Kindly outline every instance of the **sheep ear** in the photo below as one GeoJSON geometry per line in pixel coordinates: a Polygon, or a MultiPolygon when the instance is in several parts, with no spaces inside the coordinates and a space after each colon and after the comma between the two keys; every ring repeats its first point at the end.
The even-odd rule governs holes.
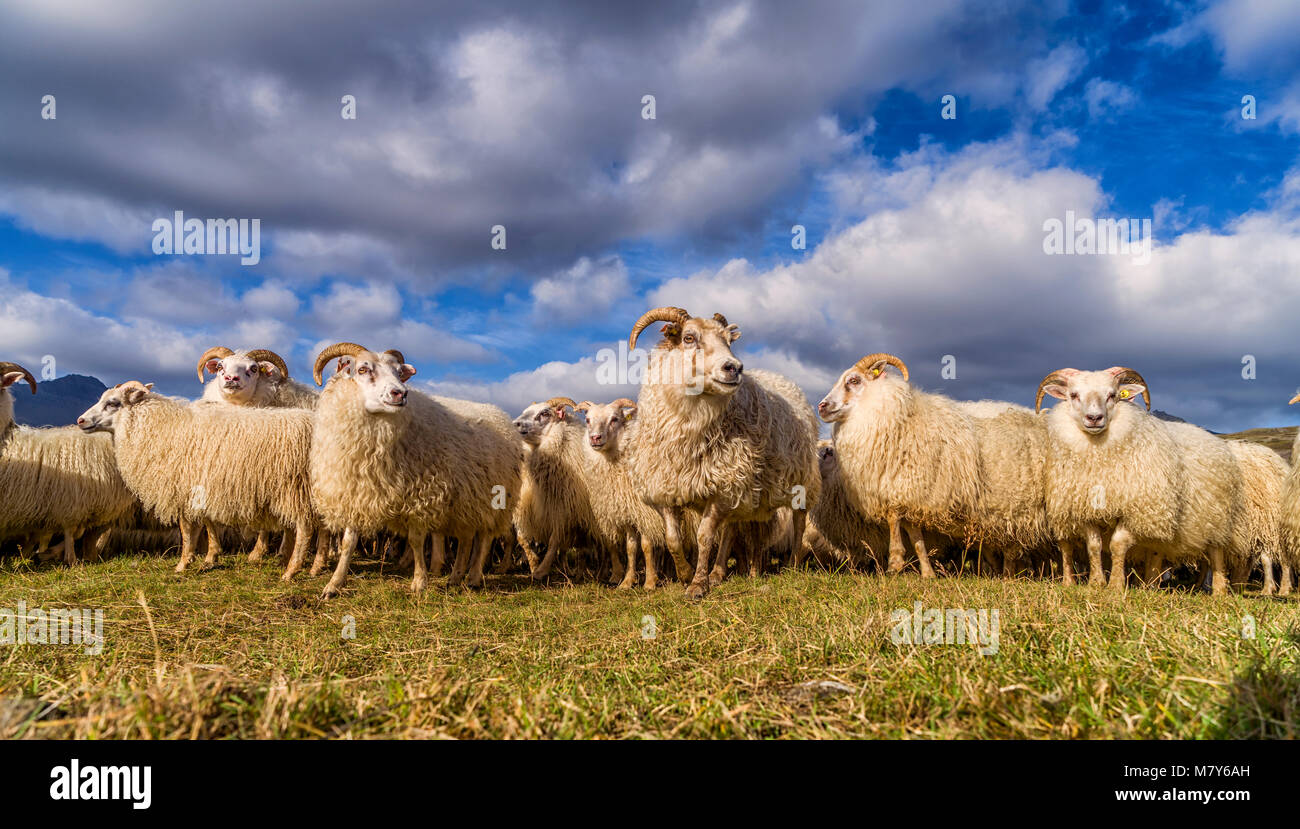
{"type": "Polygon", "coordinates": [[[216,375],[218,373],[221,367],[219,359],[209,359],[205,365],[205,372],[216,375]]]}
{"type": "Polygon", "coordinates": [[[622,409],[625,419],[630,421],[636,417],[638,409],[638,406],[626,406],[622,409]]]}
{"type": "Polygon", "coordinates": [[[1044,387],[1043,391],[1047,394],[1055,398],[1063,400],[1068,399],[1069,394],[1068,389],[1064,386],[1056,384],[1051,384],[1044,387]]]}
{"type": "Polygon", "coordinates": [[[562,421],[567,419],[567,415],[566,410],[564,405],[560,405],[553,410],[557,419],[562,421]]]}
{"type": "Polygon", "coordinates": [[[401,382],[405,382],[412,376],[416,375],[417,371],[415,367],[409,364],[404,363],[399,367],[398,374],[401,382]]]}
{"type": "Polygon", "coordinates": [[[272,363],[266,361],[262,361],[258,363],[260,374],[269,378],[274,381],[282,379],[279,368],[272,363]]]}
{"type": "Polygon", "coordinates": [[[725,330],[729,337],[729,342],[735,343],[740,338],[741,333],[737,325],[731,323],[725,330]]]}
{"type": "Polygon", "coordinates": [[[11,373],[0,375],[0,388],[7,388],[19,380],[23,379],[24,376],[22,372],[11,372],[11,373]]]}
{"type": "Polygon", "coordinates": [[[681,327],[675,323],[666,323],[661,330],[662,335],[666,338],[675,342],[680,338],[681,332],[681,327]]]}
{"type": "Polygon", "coordinates": [[[1136,400],[1146,392],[1146,386],[1139,384],[1126,384],[1119,387],[1119,398],[1122,400],[1136,400]]]}
{"type": "Polygon", "coordinates": [[[353,357],[349,355],[346,355],[339,357],[336,368],[335,373],[338,374],[346,372],[352,365],[354,361],[353,357]]]}

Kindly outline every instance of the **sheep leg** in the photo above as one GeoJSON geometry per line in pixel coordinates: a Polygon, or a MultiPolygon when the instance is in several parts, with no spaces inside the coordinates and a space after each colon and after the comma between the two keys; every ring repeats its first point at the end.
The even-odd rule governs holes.
{"type": "Polygon", "coordinates": [[[903,522],[903,527],[912,543],[919,561],[920,572],[922,579],[932,579],[936,577],[932,567],[926,546],[922,529],[909,522],[903,522]]]}
{"type": "Polygon", "coordinates": [[[549,576],[559,551],[561,540],[560,534],[558,530],[552,533],[548,541],[547,551],[542,559],[531,573],[532,580],[539,581],[545,579],[549,576]]]}
{"type": "Polygon", "coordinates": [[[483,571],[493,543],[493,537],[485,533],[476,536],[476,546],[471,564],[467,584],[472,588],[480,588],[484,586],[484,575],[483,571]]]}
{"type": "Polygon", "coordinates": [[[440,577],[445,559],[445,536],[438,533],[433,533],[430,538],[431,546],[429,571],[432,578],[440,577]]]}
{"type": "Polygon", "coordinates": [[[210,521],[205,523],[205,527],[208,540],[208,550],[201,567],[202,570],[206,570],[211,569],[217,565],[218,558],[222,551],[219,531],[216,524],[210,521]]]}
{"type": "Polygon", "coordinates": [[[640,538],[641,551],[645,569],[645,579],[644,586],[647,591],[656,589],[658,580],[656,557],[651,539],[643,533],[640,538]]]}
{"type": "Polygon", "coordinates": [[[1145,574],[1145,581],[1148,586],[1159,586],[1164,570],[1164,563],[1163,556],[1159,553],[1154,551],[1149,551],[1146,561],[1145,574]]]}
{"type": "Polygon", "coordinates": [[[83,548],[85,560],[96,562],[102,561],[101,548],[106,544],[112,529],[106,527],[97,527],[87,532],[83,539],[83,548]]]}
{"type": "Polygon", "coordinates": [[[425,531],[421,529],[411,529],[407,535],[407,550],[413,562],[414,572],[410,588],[413,593],[423,592],[427,587],[428,581],[424,551],[425,531]]]}
{"type": "Polygon", "coordinates": [[[1086,540],[1089,559],[1089,585],[1104,585],[1106,581],[1102,557],[1103,543],[1100,531],[1096,527],[1090,526],[1086,529],[1086,540]]]}
{"type": "Polygon", "coordinates": [[[334,572],[330,580],[322,591],[321,598],[326,599],[336,596],[346,580],[351,558],[356,547],[358,538],[356,530],[350,527],[345,530],[340,544],[339,559],[334,572]]]}
{"type": "MultiPolygon", "coordinates": [[[[620,585],[626,579],[627,569],[620,558],[617,544],[613,544],[608,547],[608,556],[610,568],[608,583],[620,585]]],[[[625,551],[626,549],[626,535],[625,537],[625,551]]],[[[628,561],[635,560],[634,557],[628,561]]]]}
{"type": "Polygon", "coordinates": [[[627,566],[624,574],[618,585],[618,589],[629,589],[635,587],[636,581],[636,563],[637,549],[640,542],[639,533],[630,529],[625,531],[625,547],[627,559],[627,566]]]}
{"type": "Polygon", "coordinates": [[[197,535],[201,528],[199,523],[182,519],[180,525],[182,540],[181,558],[174,571],[178,573],[184,572],[195,556],[195,549],[198,540],[197,535]]]}
{"type": "Polygon", "coordinates": [[[294,540],[290,532],[286,530],[283,535],[279,546],[278,553],[279,559],[281,566],[287,566],[292,553],[294,540]]]}
{"type": "Polygon", "coordinates": [[[507,574],[512,567],[515,561],[515,549],[508,539],[503,542],[504,551],[504,555],[500,561],[495,565],[492,571],[494,575],[501,576],[507,574]]]}
{"type": "Polygon", "coordinates": [[[317,532],[316,539],[316,552],[309,573],[310,576],[314,577],[320,574],[326,568],[331,538],[330,533],[326,530],[322,528],[317,532]]]}
{"type": "Polygon", "coordinates": [[[665,523],[666,543],[673,560],[678,580],[684,582],[691,581],[693,574],[693,570],[685,557],[681,534],[681,523],[675,510],[671,508],[664,508],[661,512],[665,523]]]}
{"type": "Polygon", "coordinates": [[[1002,576],[1007,579],[1014,579],[1016,571],[1015,560],[1010,550],[1004,550],[1002,553],[1002,576]]]}
{"type": "Polygon", "coordinates": [[[1230,592],[1229,580],[1224,551],[1221,547],[1215,547],[1210,549],[1210,557],[1212,568],[1212,595],[1224,595],[1230,592]]]}
{"type": "Polygon", "coordinates": [[[1266,551],[1261,554],[1260,558],[1264,576],[1263,595],[1273,595],[1277,589],[1273,572],[1273,561],[1272,554],[1266,551]]]}
{"type": "Polygon", "coordinates": [[[75,547],[75,542],[77,535],[77,529],[66,525],[63,529],[64,535],[63,548],[65,565],[74,567],[77,563],[77,559],[75,547]]]}
{"type": "Polygon", "coordinates": [[[1063,585],[1072,586],[1076,583],[1073,566],[1075,548],[1073,540],[1061,540],[1059,544],[1061,556],[1062,568],[1062,581],[1063,585]]]}
{"type": "MultiPolygon", "coordinates": [[[[423,549],[419,550],[421,555],[417,556],[410,542],[410,536],[408,536],[407,541],[402,554],[396,566],[398,570],[404,570],[409,567],[414,567],[416,558],[423,558],[423,549]]],[[[423,563],[419,566],[423,570],[423,563]]]]}
{"type": "Polygon", "coordinates": [[[448,581],[448,585],[459,585],[464,581],[470,562],[470,557],[474,542],[474,537],[465,537],[457,536],[457,555],[448,581]]]}
{"type": "Polygon", "coordinates": [[[247,560],[250,562],[260,562],[269,546],[267,531],[259,531],[256,538],[255,544],[248,556],[247,560]]]}
{"type": "Polygon", "coordinates": [[[715,545],[720,543],[719,536],[723,514],[722,509],[716,502],[707,507],[698,527],[697,534],[697,560],[693,577],[686,590],[686,595],[689,600],[697,601],[702,599],[710,590],[710,564],[715,545]]]}
{"type": "Polygon", "coordinates": [[[1126,556],[1134,541],[1132,536],[1126,529],[1118,528],[1112,535],[1110,543],[1111,562],[1112,566],[1109,585],[1112,590],[1124,591],[1127,583],[1127,571],[1125,565],[1126,556]]]}
{"type": "Polygon", "coordinates": [[[1228,566],[1229,570],[1230,583],[1234,585],[1243,585],[1248,583],[1250,575],[1250,567],[1248,563],[1243,561],[1234,560],[1229,562],[1228,566]]]}
{"type": "MultiPolygon", "coordinates": [[[[281,580],[287,582],[291,580],[295,574],[302,569],[308,549],[311,545],[314,535],[313,529],[310,523],[302,522],[293,529],[294,544],[291,556],[281,580]]],[[[286,530],[286,538],[290,536],[290,531],[286,530]]]]}
{"type": "MultiPolygon", "coordinates": [[[[807,511],[798,508],[793,513],[790,542],[792,560],[796,569],[800,567],[810,550],[804,543],[805,530],[807,525],[807,511]]],[[[758,575],[751,566],[751,576],[758,575]]]]}
{"type": "Polygon", "coordinates": [[[519,536],[518,538],[520,546],[523,550],[530,574],[537,571],[540,564],[540,558],[534,549],[532,540],[519,536]]]}
{"type": "Polygon", "coordinates": [[[1293,576],[1292,567],[1288,564],[1283,563],[1282,568],[1281,580],[1279,588],[1278,595],[1286,596],[1291,594],[1293,587],[1293,576]]]}
{"type": "Polygon", "coordinates": [[[889,533],[890,537],[889,544],[889,556],[887,574],[894,575],[901,573],[905,565],[905,548],[902,536],[901,521],[897,511],[891,510],[888,514],[889,533]]]}
{"type": "Polygon", "coordinates": [[[731,547],[736,533],[733,526],[724,525],[719,529],[718,538],[718,548],[714,560],[714,565],[710,573],[709,580],[711,587],[719,584],[725,579],[731,547]]]}

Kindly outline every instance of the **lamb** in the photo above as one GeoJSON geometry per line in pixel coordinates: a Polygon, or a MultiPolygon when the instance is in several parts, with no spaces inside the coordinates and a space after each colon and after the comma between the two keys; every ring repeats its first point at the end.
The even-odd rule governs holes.
{"type": "MultiPolygon", "coordinates": [[[[414,553],[415,571],[410,589],[419,593],[428,585],[423,549],[426,536],[433,535],[433,563],[441,567],[443,537],[453,536],[469,569],[469,585],[483,584],[483,565],[494,539],[509,537],[512,507],[519,495],[523,450],[503,412],[491,406],[412,392],[405,383],[417,372],[397,349],[376,353],[358,344],[344,342],[329,346],[316,357],[314,379],[320,386],[324,365],[339,357],[338,367],[321,394],[316,410],[309,465],[312,503],[328,530],[343,533],[336,570],[321,595],[325,599],[339,594],[359,538],[385,531],[404,536],[414,553]]],[[[453,584],[464,573],[452,572],[453,584]]]]}
{"type": "Polygon", "coordinates": [[[884,523],[861,512],[852,501],[845,488],[833,441],[819,441],[818,450],[819,471],[822,478],[821,495],[811,511],[803,539],[804,545],[823,566],[845,563],[862,568],[869,559],[882,565],[880,557],[888,547],[888,530],[884,523]]]}
{"type": "Polygon", "coordinates": [[[1037,390],[1036,411],[1046,393],[1064,401],[1048,413],[1049,455],[1045,479],[1049,527],[1062,548],[1064,583],[1072,584],[1073,547],[1079,538],[1087,539],[1091,584],[1105,583],[1101,549],[1108,546],[1112,562],[1110,586],[1121,590],[1127,585],[1126,556],[1133,548],[1177,562],[1194,562],[1208,555],[1214,572],[1213,589],[1216,594],[1227,592],[1226,553],[1241,500],[1241,473],[1225,443],[1194,426],[1163,423],[1132,405],[1119,405],[1141,394],[1150,408],[1149,386],[1137,371],[1117,366],[1104,371],[1059,370],[1046,376],[1037,390]]]}
{"type": "Polygon", "coordinates": [[[907,534],[916,552],[922,578],[934,578],[924,534],[926,529],[948,536],[963,537],[969,532],[980,497],[980,450],[975,419],[946,397],[919,391],[910,385],[907,364],[892,354],[876,353],[865,356],[843,374],[818,406],[818,415],[833,426],[835,447],[847,496],[863,515],[886,517],[890,531],[888,573],[895,574],[904,568],[903,532],[907,534]],[[901,380],[885,370],[892,366],[900,372],[901,380]]]}
{"type": "MultiPolygon", "coordinates": [[[[223,346],[208,348],[199,359],[196,370],[200,382],[205,382],[205,373],[216,375],[212,381],[207,383],[198,405],[212,404],[238,406],[314,409],[317,401],[316,391],[291,379],[285,360],[269,348],[235,351],[223,346]]],[[[325,551],[328,545],[328,534],[322,530],[317,542],[317,556],[310,571],[315,576],[323,566],[325,551]]],[[[260,531],[248,559],[252,563],[260,560],[268,546],[268,532],[260,531]]],[[[282,559],[287,560],[287,554],[293,542],[292,536],[286,532],[281,547],[282,559]]]]}
{"type": "Polygon", "coordinates": [[[116,469],[111,441],[105,436],[85,436],[74,428],[31,428],[17,425],[13,418],[14,401],[9,387],[19,380],[27,380],[33,394],[38,390],[36,380],[27,370],[12,362],[0,362],[0,492],[4,492],[4,508],[0,512],[0,538],[22,534],[39,538],[42,549],[55,531],[62,531],[64,560],[69,566],[77,563],[76,544],[85,532],[83,546],[90,558],[98,557],[98,543],[103,534],[132,508],[134,500],[116,469]]]}
{"type": "Polygon", "coordinates": [[[106,390],[97,403],[78,418],[77,424],[84,432],[110,432],[117,463],[125,484],[162,523],[181,526],[182,550],[176,572],[183,572],[194,559],[199,526],[207,528],[208,549],[203,568],[215,567],[221,550],[219,524],[265,530],[288,526],[295,531],[296,545],[282,578],[288,582],[301,566],[314,526],[307,475],[312,436],[312,414],[306,410],[217,406],[196,406],[152,392],[152,384],[130,381],[106,390]]]}
{"type": "Polygon", "coordinates": [[[654,321],[666,322],[660,342],[651,350],[647,377],[640,390],[638,404],[639,432],[630,463],[639,496],[664,516],[667,545],[681,568],[684,558],[680,532],[683,508],[697,509],[701,516],[696,534],[697,560],[686,594],[690,600],[701,600],[710,589],[710,565],[716,552],[724,570],[726,553],[718,545],[730,524],[773,520],[777,509],[794,506],[793,538],[802,538],[808,508],[816,503],[822,485],[816,462],[817,425],[815,415],[799,387],[780,375],[763,371],[746,371],[731,349],[741,332],[721,314],[701,319],[678,307],[659,307],[642,314],[630,332],[629,349],[634,349],[639,334],[654,321]]]}
{"type": "Polygon", "coordinates": [[[571,418],[565,409],[575,409],[577,404],[568,397],[554,397],[546,401],[531,404],[512,422],[527,447],[524,469],[525,486],[515,511],[515,519],[533,579],[539,581],[549,577],[560,549],[600,537],[600,530],[592,504],[587,475],[587,463],[583,447],[588,441],[584,428],[571,418]],[[546,551],[540,561],[532,548],[534,544],[546,544],[546,551]]]}
{"type": "Polygon", "coordinates": [[[665,546],[664,525],[660,514],[637,497],[630,473],[628,458],[637,440],[636,403],[628,398],[621,398],[607,404],[597,404],[587,401],[578,404],[576,411],[585,413],[587,438],[584,455],[592,511],[603,541],[613,549],[624,546],[628,561],[618,588],[632,588],[636,582],[636,554],[639,546],[645,563],[645,589],[652,590],[659,584],[655,551],[665,546]]]}
{"type": "Polygon", "coordinates": [[[1231,549],[1232,558],[1247,574],[1256,559],[1262,564],[1264,579],[1263,594],[1272,595],[1275,591],[1287,596],[1291,591],[1295,544],[1283,542],[1283,492],[1291,469],[1279,454],[1268,447],[1245,441],[1225,441],[1242,471],[1242,513],[1235,532],[1231,549]],[[1281,561],[1283,577],[1280,592],[1275,584],[1273,568],[1275,556],[1281,561]]]}

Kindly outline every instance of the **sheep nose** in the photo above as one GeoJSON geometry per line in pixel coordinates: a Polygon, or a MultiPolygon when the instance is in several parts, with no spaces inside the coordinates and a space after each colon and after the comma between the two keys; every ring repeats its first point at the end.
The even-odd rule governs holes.
{"type": "Polygon", "coordinates": [[[399,389],[395,388],[389,390],[388,394],[390,399],[394,402],[405,402],[408,393],[406,389],[399,389]]]}
{"type": "Polygon", "coordinates": [[[828,401],[823,400],[818,403],[817,409],[819,413],[825,413],[829,407],[828,401]]]}
{"type": "Polygon", "coordinates": [[[79,417],[76,422],[76,425],[80,426],[84,425],[86,421],[84,417],[79,417]]]}
{"type": "Polygon", "coordinates": [[[1094,426],[1100,424],[1104,418],[1104,414],[1085,414],[1085,420],[1088,425],[1094,426]]]}
{"type": "Polygon", "coordinates": [[[733,360],[728,360],[723,363],[722,370],[729,375],[739,375],[743,370],[743,365],[740,361],[732,359],[733,360]]]}

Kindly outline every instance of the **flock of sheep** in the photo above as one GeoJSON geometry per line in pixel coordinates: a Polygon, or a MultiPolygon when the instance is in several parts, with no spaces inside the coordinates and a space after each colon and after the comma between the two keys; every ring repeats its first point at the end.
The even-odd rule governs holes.
{"type": "Polygon", "coordinates": [[[660,585],[667,563],[695,600],[726,576],[730,561],[756,575],[780,558],[798,567],[809,555],[824,566],[902,571],[911,552],[926,579],[947,560],[1000,570],[1006,576],[1038,573],[1072,584],[1084,550],[1090,580],[1123,589],[1131,575],[1152,586],[1176,568],[1187,568],[1219,594],[1262,570],[1265,593],[1290,593],[1300,556],[1300,480],[1274,451],[1150,416],[1150,390],[1133,369],[1052,371],[1039,385],[1035,409],[997,401],[961,402],[912,387],[905,363],[891,354],[869,354],[844,373],[814,411],[799,386],[775,373],[745,369],[731,348],[741,333],[720,314],[695,318],[682,308],[660,307],[643,314],[631,331],[629,348],[649,324],[665,323],[638,398],[600,404],[557,397],[528,406],[515,420],[492,405],[423,394],[406,385],[415,370],[398,350],[375,352],[353,343],[332,344],[316,357],[314,379],[338,361],[322,392],[291,379],[284,361],[272,351],[211,348],[198,361],[199,378],[214,374],[197,402],[164,396],[135,380],[111,388],[70,427],[35,429],[13,423],[13,389],[24,379],[36,394],[36,378],[16,363],[0,362],[0,542],[46,558],[59,534],[66,563],[97,557],[111,544],[128,549],[170,545],[178,527],[182,572],[205,547],[204,567],[215,565],[223,549],[257,533],[249,559],[261,559],[278,532],[285,580],[293,579],[313,550],[312,576],[338,558],[322,596],[337,595],[361,540],[402,543],[419,592],[455,552],[448,582],[480,586],[493,555],[502,574],[516,565],[521,551],[533,579],[546,580],[568,553],[621,587],[660,585]],[[833,426],[833,440],[818,442],[818,416],[833,426]],[[1046,394],[1062,402],[1041,412],[1046,394]]]}

